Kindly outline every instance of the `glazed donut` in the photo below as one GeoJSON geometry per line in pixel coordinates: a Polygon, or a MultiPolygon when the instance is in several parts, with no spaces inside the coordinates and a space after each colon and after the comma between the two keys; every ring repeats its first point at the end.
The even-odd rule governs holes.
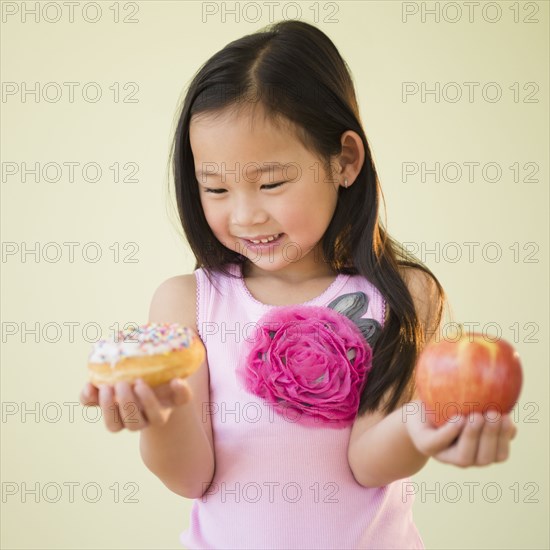
{"type": "Polygon", "coordinates": [[[150,323],[133,328],[120,330],[114,339],[102,339],[95,343],[88,357],[88,370],[91,383],[97,387],[101,384],[113,385],[120,380],[131,383],[140,378],[150,386],[156,386],[167,382],[176,377],[185,378],[197,370],[204,360],[206,353],[203,343],[193,330],[176,323],[150,323]]]}

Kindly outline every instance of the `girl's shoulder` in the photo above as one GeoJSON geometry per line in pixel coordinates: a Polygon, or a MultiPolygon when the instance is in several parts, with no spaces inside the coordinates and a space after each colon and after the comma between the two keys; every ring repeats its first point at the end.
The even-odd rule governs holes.
{"type": "Polygon", "coordinates": [[[149,312],[149,322],[175,322],[191,328],[197,333],[196,306],[196,278],[194,273],[189,274],[184,274],[171,277],[162,282],[156,289],[151,300],[149,312]]]}
{"type": "Polygon", "coordinates": [[[422,269],[416,267],[406,266],[399,266],[398,269],[399,273],[406,284],[409,291],[414,299],[422,301],[430,301],[437,297],[437,285],[433,277],[422,269]]]}
{"type": "Polygon", "coordinates": [[[400,266],[399,271],[402,277],[405,282],[413,300],[418,317],[425,330],[432,334],[436,329],[435,324],[440,303],[443,297],[437,284],[434,278],[422,269],[418,268],[400,266]]]}

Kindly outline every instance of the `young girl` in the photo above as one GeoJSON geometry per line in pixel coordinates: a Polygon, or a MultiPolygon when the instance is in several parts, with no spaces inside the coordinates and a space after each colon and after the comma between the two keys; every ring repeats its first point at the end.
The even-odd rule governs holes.
{"type": "Polygon", "coordinates": [[[480,415],[451,419],[438,429],[430,426],[415,393],[414,376],[415,361],[422,348],[439,333],[446,296],[431,270],[407,253],[385,231],[378,217],[381,192],[348,68],[330,39],[316,27],[300,21],[284,21],[228,44],[203,65],[188,88],[177,127],[173,152],[175,187],[180,219],[197,262],[194,273],[170,278],[159,286],[151,302],[149,322],[177,322],[194,328],[207,348],[207,359],[193,376],[153,389],[141,382],[97,388],[87,384],[81,395],[82,404],[102,406],[108,430],[141,430],[140,450],[145,464],[171,491],[194,500],[189,529],[181,534],[181,543],[192,549],[289,549],[424,548],[414,523],[408,479],[432,458],[463,467],[506,460],[516,429],[507,414],[492,422],[480,415]],[[140,409],[138,423],[125,420],[125,412],[133,401],[140,409]],[[118,423],[108,410],[118,406],[118,423]]]}

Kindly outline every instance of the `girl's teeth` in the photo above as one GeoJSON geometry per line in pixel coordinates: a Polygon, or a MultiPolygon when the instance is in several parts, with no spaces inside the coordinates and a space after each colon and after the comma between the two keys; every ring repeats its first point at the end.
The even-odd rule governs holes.
{"type": "Polygon", "coordinates": [[[270,237],[266,239],[256,240],[251,240],[252,243],[257,244],[263,243],[264,244],[270,242],[274,240],[280,236],[280,234],[276,234],[276,235],[270,237]]]}

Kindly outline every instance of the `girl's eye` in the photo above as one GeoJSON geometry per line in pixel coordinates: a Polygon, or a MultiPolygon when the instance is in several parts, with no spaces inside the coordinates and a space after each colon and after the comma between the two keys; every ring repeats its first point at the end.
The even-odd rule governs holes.
{"type": "Polygon", "coordinates": [[[268,184],[261,186],[264,187],[266,189],[271,189],[276,188],[282,185],[287,182],[280,182],[272,184],[268,184]]]}
{"type": "MultiPolygon", "coordinates": [[[[280,182],[272,184],[268,184],[261,186],[265,189],[269,189],[268,190],[276,188],[282,185],[287,182],[280,182]]],[[[205,192],[209,193],[220,194],[224,193],[227,190],[223,189],[215,189],[205,188],[205,192]]]]}

